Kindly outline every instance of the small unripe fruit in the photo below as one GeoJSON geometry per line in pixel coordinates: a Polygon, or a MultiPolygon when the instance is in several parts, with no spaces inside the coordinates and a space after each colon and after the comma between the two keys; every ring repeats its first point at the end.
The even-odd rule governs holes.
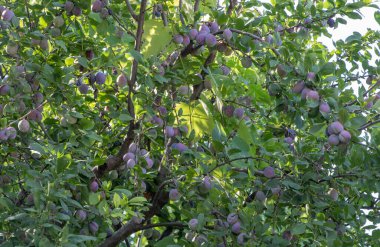
{"type": "Polygon", "coordinates": [[[99,0],[95,0],[92,4],[91,9],[93,12],[98,13],[102,10],[103,6],[103,3],[99,0]]]}
{"type": "Polygon", "coordinates": [[[97,223],[93,221],[94,222],[89,223],[89,229],[93,235],[94,234],[99,230],[99,227],[97,223]]]}
{"type": "Polygon", "coordinates": [[[330,188],[329,192],[328,190],[328,195],[330,196],[333,201],[337,201],[339,196],[338,191],[336,189],[330,188]]]}
{"type": "Polygon", "coordinates": [[[229,41],[232,37],[232,33],[230,29],[225,29],[223,32],[223,36],[225,40],[229,41]]]}
{"type": "Polygon", "coordinates": [[[219,26],[217,22],[212,22],[210,25],[210,31],[211,33],[215,33],[219,31],[219,26]]]}
{"type": "Polygon", "coordinates": [[[92,181],[90,185],[90,189],[92,192],[96,192],[99,188],[99,186],[97,182],[96,181],[92,181]]]}
{"type": "Polygon", "coordinates": [[[198,220],[196,219],[191,219],[188,223],[189,228],[194,231],[197,229],[198,224],[198,220]]]}
{"type": "Polygon", "coordinates": [[[78,87],[81,94],[87,94],[89,89],[89,85],[85,84],[83,84],[78,87]]]}
{"type": "Polygon", "coordinates": [[[207,34],[205,41],[206,45],[209,47],[213,47],[215,46],[217,42],[216,37],[212,34],[207,34]]]}
{"type": "Polygon", "coordinates": [[[332,28],[335,26],[335,20],[333,18],[329,18],[327,21],[327,23],[331,29],[332,28]]]}
{"type": "Polygon", "coordinates": [[[322,113],[330,113],[330,107],[327,102],[321,102],[319,107],[319,111],[322,113]]]}
{"type": "Polygon", "coordinates": [[[8,9],[4,9],[6,10],[3,10],[1,17],[4,21],[11,21],[12,19],[15,15],[13,11],[8,9]]]}
{"type": "Polygon", "coordinates": [[[19,120],[18,127],[19,131],[25,133],[29,132],[30,128],[29,122],[27,120],[23,119],[20,122],[19,120]]]}
{"type": "Polygon", "coordinates": [[[119,87],[123,87],[127,85],[127,78],[124,74],[120,74],[117,78],[116,82],[119,87]]]}
{"type": "Polygon", "coordinates": [[[245,56],[241,58],[241,65],[245,68],[250,68],[252,66],[253,62],[251,58],[252,57],[246,56],[245,56]]]}
{"type": "Polygon", "coordinates": [[[255,199],[258,201],[262,202],[265,201],[266,197],[266,196],[263,191],[257,191],[255,195],[255,199]]]}
{"type": "Polygon", "coordinates": [[[169,192],[169,199],[173,201],[175,201],[179,200],[180,196],[180,194],[178,190],[176,189],[171,189],[169,192]]]}
{"type": "Polygon", "coordinates": [[[127,168],[131,169],[136,165],[136,161],[133,159],[129,159],[127,162],[127,168]]]}
{"type": "Polygon", "coordinates": [[[101,85],[105,83],[106,79],[106,75],[102,72],[97,72],[95,78],[97,84],[101,85]]]}
{"type": "Polygon", "coordinates": [[[310,90],[306,95],[306,99],[314,101],[319,101],[319,97],[320,99],[318,92],[313,90],[310,90]]]}
{"type": "Polygon", "coordinates": [[[275,172],[273,167],[269,166],[265,168],[264,168],[263,172],[264,176],[268,178],[272,178],[275,177],[275,172]]]}
{"type": "Polygon", "coordinates": [[[239,234],[241,231],[241,224],[239,221],[237,222],[236,223],[232,225],[231,230],[234,234],[239,234]]]}
{"type": "Polygon", "coordinates": [[[173,41],[178,44],[182,44],[183,43],[183,39],[182,35],[176,35],[173,37],[173,41]]]}
{"type": "Polygon", "coordinates": [[[349,143],[351,139],[351,135],[348,131],[344,130],[340,132],[339,137],[340,142],[344,143],[345,144],[349,143]]]}
{"type": "Polygon", "coordinates": [[[337,135],[341,132],[342,132],[344,128],[342,124],[340,122],[336,121],[332,123],[328,128],[328,132],[331,136],[331,134],[335,134],[337,135]]]}
{"type": "Polygon", "coordinates": [[[333,134],[328,137],[328,142],[331,146],[335,146],[339,145],[339,137],[337,135],[333,134]]]}
{"type": "Polygon", "coordinates": [[[277,64],[276,71],[277,69],[277,74],[282,78],[286,76],[287,76],[287,71],[285,69],[284,65],[280,64],[278,66],[277,64]]]}
{"type": "Polygon", "coordinates": [[[238,222],[239,217],[238,214],[234,213],[230,213],[227,217],[227,222],[231,225],[236,224],[234,223],[238,222]]]}
{"type": "Polygon", "coordinates": [[[56,16],[53,21],[54,26],[58,28],[63,26],[65,22],[62,16],[56,16]]]}
{"type": "Polygon", "coordinates": [[[76,216],[79,220],[84,221],[87,217],[87,213],[83,210],[79,209],[81,210],[79,210],[76,212],[76,216]]]}
{"type": "Polygon", "coordinates": [[[198,34],[198,31],[195,29],[191,29],[189,32],[189,37],[191,40],[195,40],[198,34]]]}

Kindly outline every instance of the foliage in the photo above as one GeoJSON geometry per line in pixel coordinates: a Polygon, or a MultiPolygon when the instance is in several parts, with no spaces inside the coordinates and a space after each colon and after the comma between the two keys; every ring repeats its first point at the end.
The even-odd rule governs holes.
{"type": "MultiPolygon", "coordinates": [[[[362,19],[360,9],[364,7],[379,8],[367,0],[350,3],[344,0],[308,1],[209,1],[190,0],[148,1],[97,0],[93,1],[12,1],[1,6],[0,35],[1,57],[0,110],[0,246],[199,246],[282,246],[378,246],[380,237],[379,222],[380,161],[379,102],[380,95],[376,91],[380,83],[379,60],[371,61],[373,54],[379,55],[380,32],[369,29],[365,35],[354,33],[345,40],[336,41],[331,52],[317,40],[322,36],[334,37],[334,29],[346,23],[346,19],[362,19]],[[359,95],[353,92],[357,84],[359,95]]],[[[380,10],[374,17],[380,23],[380,10]]]]}

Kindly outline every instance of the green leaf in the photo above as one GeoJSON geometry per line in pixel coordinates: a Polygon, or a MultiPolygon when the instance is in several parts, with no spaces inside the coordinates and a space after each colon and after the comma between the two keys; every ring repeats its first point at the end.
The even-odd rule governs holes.
{"type": "Polygon", "coordinates": [[[295,235],[303,234],[304,233],[306,229],[306,225],[302,223],[300,223],[296,225],[292,228],[291,232],[295,235]]]}
{"type": "Polygon", "coordinates": [[[376,11],[374,14],[374,17],[377,23],[380,25],[380,11],[376,11]]]}
{"type": "Polygon", "coordinates": [[[68,167],[69,167],[72,161],[71,155],[69,154],[65,154],[67,155],[61,155],[57,157],[57,173],[61,173],[68,167]]]}
{"type": "Polygon", "coordinates": [[[113,197],[113,202],[116,208],[118,208],[120,205],[121,198],[120,197],[116,192],[113,197]]]}
{"type": "Polygon", "coordinates": [[[140,205],[145,202],[147,201],[145,197],[135,197],[129,200],[129,204],[140,204],[140,205]]]}
{"type": "Polygon", "coordinates": [[[89,204],[91,205],[95,205],[100,201],[100,197],[98,193],[90,193],[89,196],[89,204]]]}

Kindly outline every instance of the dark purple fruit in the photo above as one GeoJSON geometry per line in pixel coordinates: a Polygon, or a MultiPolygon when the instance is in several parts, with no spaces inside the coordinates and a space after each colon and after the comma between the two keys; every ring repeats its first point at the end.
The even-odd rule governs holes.
{"type": "Polygon", "coordinates": [[[223,32],[223,36],[225,40],[229,41],[232,37],[232,33],[230,29],[225,29],[223,32]]]}
{"type": "Polygon", "coordinates": [[[95,79],[97,84],[101,85],[105,83],[106,79],[106,75],[102,72],[101,73],[100,71],[96,73],[95,79]]]}
{"type": "Polygon", "coordinates": [[[95,0],[92,4],[91,9],[93,12],[98,13],[102,10],[103,6],[103,3],[99,0],[95,0]]]}
{"type": "Polygon", "coordinates": [[[99,188],[99,186],[97,182],[96,181],[92,181],[90,185],[90,189],[92,192],[96,192],[99,188]]]}

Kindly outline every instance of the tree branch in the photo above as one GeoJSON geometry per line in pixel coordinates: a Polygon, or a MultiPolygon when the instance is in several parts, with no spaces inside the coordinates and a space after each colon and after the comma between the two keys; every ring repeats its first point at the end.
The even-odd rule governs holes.
{"type": "Polygon", "coordinates": [[[135,21],[138,21],[139,18],[138,17],[134,11],[129,1],[130,0],[125,0],[128,10],[132,17],[135,21]]]}
{"type": "Polygon", "coordinates": [[[227,15],[231,15],[233,10],[235,7],[237,3],[237,0],[229,0],[229,6],[227,10],[227,15]]]}
{"type": "Polygon", "coordinates": [[[194,4],[194,12],[197,12],[199,9],[200,0],[196,0],[194,4]]]}

